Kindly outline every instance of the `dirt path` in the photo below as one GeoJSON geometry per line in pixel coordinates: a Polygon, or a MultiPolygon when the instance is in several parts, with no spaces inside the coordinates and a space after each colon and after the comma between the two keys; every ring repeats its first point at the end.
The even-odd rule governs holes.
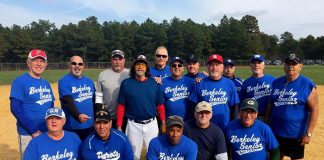
{"type": "MultiPolygon", "coordinates": [[[[16,127],[15,125],[16,121],[10,112],[9,103],[10,86],[0,86],[0,124],[1,128],[0,133],[0,159],[7,160],[15,160],[19,159],[18,149],[17,136],[16,127]]],[[[306,150],[305,157],[306,160],[320,160],[324,159],[324,130],[324,111],[322,108],[324,105],[324,86],[318,86],[319,97],[320,103],[320,113],[318,122],[310,144],[306,146],[306,150]]],[[[52,83],[52,88],[54,92],[56,100],[55,102],[55,106],[59,106],[58,96],[57,89],[57,83],[52,83]]]]}

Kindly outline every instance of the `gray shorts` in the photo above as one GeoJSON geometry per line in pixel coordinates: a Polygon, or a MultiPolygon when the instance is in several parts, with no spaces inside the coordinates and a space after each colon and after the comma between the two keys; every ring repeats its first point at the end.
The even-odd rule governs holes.
{"type": "Polygon", "coordinates": [[[23,160],[23,156],[25,151],[27,147],[27,146],[32,139],[32,136],[30,135],[19,135],[18,133],[18,142],[20,153],[21,160],[23,160]]]}

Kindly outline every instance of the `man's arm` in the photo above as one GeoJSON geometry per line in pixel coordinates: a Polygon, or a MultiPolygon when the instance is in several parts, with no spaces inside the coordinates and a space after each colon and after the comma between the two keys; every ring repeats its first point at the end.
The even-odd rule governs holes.
{"type": "Polygon", "coordinates": [[[266,109],[264,122],[268,124],[270,123],[270,117],[272,110],[273,105],[272,104],[272,100],[270,100],[267,105],[267,108],[266,109]]]}
{"type": "Polygon", "coordinates": [[[117,110],[116,115],[117,119],[116,124],[117,122],[116,126],[118,130],[122,131],[121,127],[122,127],[124,115],[125,113],[125,105],[123,104],[118,104],[117,106],[117,110]]]}
{"type": "Polygon", "coordinates": [[[277,149],[270,150],[269,153],[269,160],[279,160],[280,156],[279,148],[275,148],[277,149]]]}
{"type": "Polygon", "coordinates": [[[73,117],[81,123],[85,122],[86,121],[92,117],[89,117],[88,115],[80,113],[77,109],[75,104],[74,101],[73,97],[69,95],[64,95],[66,96],[62,96],[61,101],[62,108],[66,108],[67,110],[72,116],[73,117]]]}
{"type": "Polygon", "coordinates": [[[96,147],[94,146],[90,146],[93,145],[90,141],[89,143],[90,140],[86,141],[85,141],[80,148],[81,148],[81,155],[83,160],[87,160],[98,159],[98,157],[97,157],[95,149],[92,147],[96,147]]]}
{"type": "Polygon", "coordinates": [[[159,117],[161,121],[161,130],[162,134],[166,133],[166,124],[165,119],[166,121],[165,113],[165,109],[164,104],[159,104],[161,105],[157,105],[157,112],[159,117]]]}
{"type": "Polygon", "coordinates": [[[238,111],[238,104],[234,104],[236,105],[230,107],[230,120],[234,120],[238,118],[238,113],[237,115],[238,111]]]}
{"type": "MultiPolygon", "coordinates": [[[[316,88],[314,87],[311,92],[308,98],[307,105],[308,109],[310,113],[309,115],[309,119],[307,129],[306,131],[309,133],[313,133],[314,129],[315,128],[319,113],[319,107],[318,94],[316,88]]],[[[311,139],[311,137],[306,135],[302,136],[301,145],[304,145],[309,143],[311,139]]]]}

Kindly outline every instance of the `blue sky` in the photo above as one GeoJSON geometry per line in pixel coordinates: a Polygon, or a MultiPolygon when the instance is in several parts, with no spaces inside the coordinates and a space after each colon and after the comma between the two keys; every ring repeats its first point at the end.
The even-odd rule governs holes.
{"type": "Polygon", "coordinates": [[[164,20],[170,20],[175,17],[185,20],[189,18],[198,23],[214,24],[218,25],[221,18],[225,15],[239,19],[248,14],[256,17],[259,22],[260,30],[268,34],[274,34],[278,36],[286,31],[292,32],[295,38],[305,37],[310,34],[316,37],[320,36],[324,36],[324,0],[0,0],[0,23],[4,26],[11,26],[14,24],[24,26],[40,19],[49,20],[59,27],[63,24],[76,23],[90,16],[97,16],[99,23],[106,21],[130,21],[134,20],[140,23],[149,18],[158,23],[164,20]]]}

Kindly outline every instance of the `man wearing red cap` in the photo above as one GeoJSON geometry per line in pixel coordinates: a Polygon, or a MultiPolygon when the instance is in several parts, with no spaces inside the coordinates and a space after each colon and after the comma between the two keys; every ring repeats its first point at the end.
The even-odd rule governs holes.
{"type": "Polygon", "coordinates": [[[47,57],[45,51],[39,49],[35,49],[30,52],[28,56],[27,63],[29,69],[28,73],[26,73],[19,77],[14,80],[11,86],[10,103],[11,111],[17,120],[17,127],[19,146],[21,158],[23,159],[23,155],[26,148],[31,139],[39,135],[47,130],[45,125],[44,116],[47,109],[53,107],[54,97],[50,84],[45,80],[41,78],[41,76],[45,69],[47,65],[47,57]]]}
{"type": "Polygon", "coordinates": [[[223,57],[217,54],[215,54],[208,57],[208,68],[209,76],[205,78],[199,83],[196,86],[193,92],[190,97],[190,100],[195,103],[202,102],[200,101],[205,101],[211,104],[213,113],[212,120],[215,124],[219,126],[223,131],[230,120],[234,118],[234,113],[236,106],[239,102],[239,100],[234,83],[230,80],[228,78],[224,78],[222,75],[224,68],[223,61],[223,57]]]}

